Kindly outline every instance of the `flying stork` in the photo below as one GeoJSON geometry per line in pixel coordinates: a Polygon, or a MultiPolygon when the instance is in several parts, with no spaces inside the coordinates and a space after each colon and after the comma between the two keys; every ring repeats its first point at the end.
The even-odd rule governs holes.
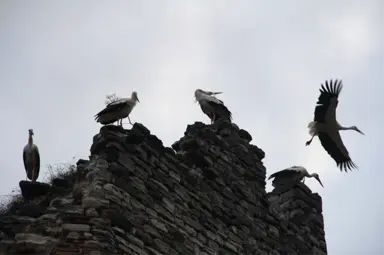
{"type": "Polygon", "coordinates": [[[304,184],[305,177],[310,178],[314,177],[320,184],[323,188],[323,185],[320,179],[318,174],[316,173],[309,174],[305,167],[299,166],[293,166],[288,168],[287,168],[278,172],[276,172],[269,177],[268,180],[272,178],[274,178],[273,182],[272,180],[272,184],[275,188],[277,183],[284,183],[288,182],[292,183],[299,182],[303,181],[304,184]]]}
{"type": "Polygon", "coordinates": [[[217,120],[222,119],[231,122],[232,118],[232,114],[224,104],[222,100],[217,99],[214,95],[223,93],[221,92],[214,92],[206,91],[199,89],[198,88],[195,92],[195,97],[197,102],[199,103],[202,110],[204,114],[206,114],[211,120],[211,124],[215,123],[217,120]]]}
{"type": "Polygon", "coordinates": [[[137,92],[133,91],[131,97],[132,98],[122,98],[110,103],[101,111],[95,115],[95,120],[100,123],[104,125],[110,124],[116,121],[120,121],[120,126],[122,126],[122,119],[128,117],[129,122],[132,126],[133,125],[129,117],[129,115],[135,106],[136,102],[140,102],[137,95],[137,92]]]}
{"type": "Polygon", "coordinates": [[[320,95],[318,99],[314,114],[314,120],[308,124],[309,134],[312,136],[310,140],[306,142],[306,146],[310,145],[315,135],[318,136],[322,146],[335,161],[340,170],[343,171],[351,170],[357,167],[351,159],[347,150],[342,141],[339,130],[354,130],[364,135],[364,133],[355,126],[345,127],[341,126],[336,119],[336,110],[338,103],[338,98],[343,86],[342,81],[337,79],[333,82],[325,81],[325,86],[321,83],[320,95]]]}
{"type": "Polygon", "coordinates": [[[29,135],[28,144],[24,147],[23,152],[23,159],[25,170],[26,170],[27,178],[34,182],[38,179],[40,167],[40,157],[38,148],[33,142],[33,137],[34,133],[32,129],[29,129],[29,135]]]}

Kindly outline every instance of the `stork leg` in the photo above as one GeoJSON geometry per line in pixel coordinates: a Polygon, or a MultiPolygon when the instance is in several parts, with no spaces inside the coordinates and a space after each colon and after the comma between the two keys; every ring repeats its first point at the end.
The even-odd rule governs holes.
{"type": "Polygon", "coordinates": [[[313,135],[310,140],[309,139],[306,143],[306,146],[310,145],[315,135],[313,135]]]}
{"type": "Polygon", "coordinates": [[[128,115],[129,124],[133,125],[129,117],[128,115]]]}

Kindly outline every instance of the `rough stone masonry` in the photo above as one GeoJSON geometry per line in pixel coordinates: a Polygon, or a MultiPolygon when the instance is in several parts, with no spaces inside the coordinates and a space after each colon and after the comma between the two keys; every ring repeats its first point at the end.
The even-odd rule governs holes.
{"type": "Polygon", "coordinates": [[[202,255],[227,254],[327,254],[324,233],[321,198],[302,183],[291,187],[279,187],[267,194],[265,190],[266,169],[261,162],[265,155],[261,149],[249,143],[253,137],[247,132],[230,123],[217,123],[212,126],[197,122],[187,127],[184,137],[172,145],[173,149],[164,147],[161,141],[141,124],[136,123],[129,131],[116,126],[104,126],[93,139],[90,160],[78,160],[76,171],[68,178],[53,180],[52,185],[20,181],[24,201],[12,207],[7,214],[0,216],[0,254],[49,254],[62,255],[141,254],[145,255],[190,254],[202,255]]]}

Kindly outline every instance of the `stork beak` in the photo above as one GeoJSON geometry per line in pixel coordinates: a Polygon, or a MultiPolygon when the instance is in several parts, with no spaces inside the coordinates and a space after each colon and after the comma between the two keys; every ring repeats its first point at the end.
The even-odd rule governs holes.
{"type": "Polygon", "coordinates": [[[320,179],[321,178],[315,177],[322,187],[324,187],[320,179]]]}
{"type": "Polygon", "coordinates": [[[138,98],[137,96],[137,100],[140,104],[140,102],[138,98]]]}
{"type": "Polygon", "coordinates": [[[212,92],[211,91],[212,95],[221,94],[223,93],[221,92],[212,92]]]}
{"type": "Polygon", "coordinates": [[[365,135],[362,131],[357,128],[356,127],[356,131],[363,135],[365,135]]]}

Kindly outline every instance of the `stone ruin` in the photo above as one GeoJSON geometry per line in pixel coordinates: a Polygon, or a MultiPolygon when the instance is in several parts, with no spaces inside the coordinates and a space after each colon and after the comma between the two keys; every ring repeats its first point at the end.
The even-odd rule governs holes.
{"type": "Polygon", "coordinates": [[[13,205],[6,214],[0,216],[0,255],[11,254],[93,255],[112,254],[138,254],[142,255],[193,254],[197,255],[252,254],[288,255],[299,254],[327,254],[323,222],[321,197],[301,183],[289,188],[280,185],[268,194],[265,189],[266,171],[262,161],[265,155],[261,149],[249,143],[253,137],[246,131],[238,128],[235,124],[221,123],[210,125],[197,122],[186,129],[185,136],[168,148],[142,124],[136,123],[130,131],[117,126],[104,126],[93,139],[90,160],[78,160],[76,171],[66,179],[54,179],[52,184],[19,182],[24,200],[13,205]]]}

